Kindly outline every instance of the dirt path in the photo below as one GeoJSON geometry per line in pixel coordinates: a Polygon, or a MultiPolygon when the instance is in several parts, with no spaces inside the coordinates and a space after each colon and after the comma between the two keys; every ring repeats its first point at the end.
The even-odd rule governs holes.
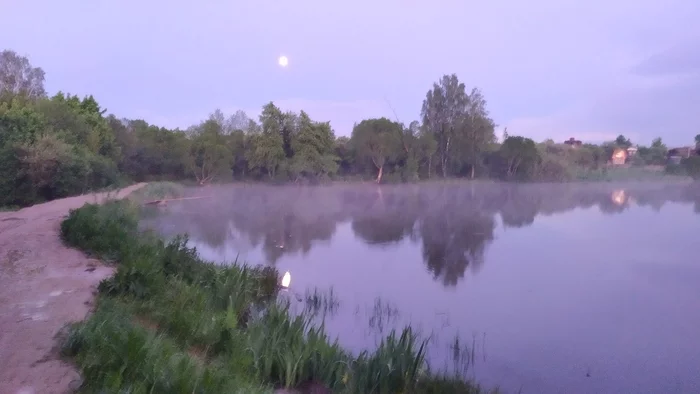
{"type": "MultiPolygon", "coordinates": [[[[97,284],[112,273],[112,269],[76,250],[68,248],[62,244],[59,235],[60,223],[70,210],[89,202],[102,202],[107,196],[106,192],[67,198],[29,207],[16,212],[0,213],[0,394],[41,394],[70,392],[71,382],[80,377],[73,367],[57,358],[55,335],[67,323],[84,319],[89,310],[97,284]]],[[[145,184],[137,184],[119,191],[116,197],[122,198],[145,184]]]]}

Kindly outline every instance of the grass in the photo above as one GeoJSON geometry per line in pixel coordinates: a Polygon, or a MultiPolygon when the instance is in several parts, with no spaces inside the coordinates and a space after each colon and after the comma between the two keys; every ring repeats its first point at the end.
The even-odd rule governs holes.
{"type": "Polygon", "coordinates": [[[400,332],[392,331],[375,350],[353,356],[326,334],[323,324],[314,324],[314,318],[320,310],[327,312],[338,306],[333,293],[311,292],[306,295],[306,311],[300,314],[290,313],[289,303],[277,297],[278,274],[275,269],[242,265],[219,265],[200,260],[196,250],[187,247],[187,238],[179,237],[167,243],[151,234],[138,233],[139,208],[131,201],[113,201],[101,206],[88,204],[72,212],[61,225],[61,234],[65,242],[89,253],[119,263],[114,276],[100,283],[96,311],[86,321],[73,325],[63,343],[63,354],[75,362],[83,374],[82,392],[91,393],[244,393],[269,392],[278,387],[295,388],[311,382],[338,393],[479,393],[481,388],[460,378],[431,373],[425,360],[427,342],[423,340],[409,327],[400,332]]]}
{"type": "Polygon", "coordinates": [[[679,179],[685,178],[683,174],[679,172],[675,173],[661,170],[656,170],[645,167],[635,166],[623,166],[619,167],[612,166],[594,170],[576,171],[573,178],[578,181],[591,181],[595,182],[604,181],[610,182],[619,181],[655,181],[679,179]]]}
{"type": "Polygon", "coordinates": [[[142,202],[144,201],[183,197],[185,188],[182,184],[173,182],[162,181],[160,182],[151,182],[130,194],[129,198],[136,201],[142,202]]]}

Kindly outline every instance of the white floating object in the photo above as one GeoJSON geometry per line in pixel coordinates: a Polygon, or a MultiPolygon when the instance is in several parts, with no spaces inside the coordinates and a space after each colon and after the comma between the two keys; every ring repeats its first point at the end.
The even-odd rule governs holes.
{"type": "Polygon", "coordinates": [[[287,271],[283,276],[281,283],[281,286],[285,288],[288,288],[290,284],[291,280],[291,275],[289,271],[287,271]]]}
{"type": "Polygon", "coordinates": [[[278,64],[283,68],[288,66],[289,62],[288,58],[285,56],[283,55],[278,58],[278,64]]]}

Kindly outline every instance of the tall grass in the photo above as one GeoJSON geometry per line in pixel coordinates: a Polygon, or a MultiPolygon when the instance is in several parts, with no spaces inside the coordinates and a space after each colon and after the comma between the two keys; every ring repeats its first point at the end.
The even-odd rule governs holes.
{"type": "Polygon", "coordinates": [[[129,195],[130,199],[141,202],[147,200],[154,200],[180,197],[184,195],[185,188],[182,184],[173,182],[162,181],[160,182],[151,182],[138,190],[135,191],[129,195]]]}
{"type": "Polygon", "coordinates": [[[64,353],[75,361],[84,374],[83,392],[170,393],[198,393],[265,392],[274,387],[294,388],[309,382],[322,385],[335,393],[400,393],[444,392],[467,393],[479,392],[479,388],[461,379],[430,374],[425,361],[426,343],[408,327],[399,333],[392,331],[373,352],[366,351],[355,357],[327,335],[323,325],[313,324],[313,318],[319,309],[334,309],[338,301],[319,292],[307,293],[307,309],[301,314],[291,314],[288,303],[277,298],[278,273],[274,268],[252,267],[238,264],[226,266],[201,261],[195,249],[187,247],[187,238],[179,237],[167,243],[156,237],[138,232],[138,208],[127,200],[99,205],[88,205],[71,212],[60,228],[64,242],[99,256],[119,261],[115,275],[100,284],[97,310],[87,321],[74,325],[63,345],[64,353]]]}

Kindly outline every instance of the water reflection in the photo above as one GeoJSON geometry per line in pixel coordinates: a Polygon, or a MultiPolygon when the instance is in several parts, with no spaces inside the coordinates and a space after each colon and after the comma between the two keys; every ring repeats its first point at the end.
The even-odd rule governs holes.
{"type": "Polygon", "coordinates": [[[700,340],[697,336],[700,268],[695,262],[700,221],[700,186],[687,183],[643,184],[504,185],[487,183],[429,184],[430,185],[299,187],[234,186],[213,188],[216,197],[204,202],[193,200],[171,205],[145,222],[166,236],[187,232],[204,258],[218,261],[234,259],[239,253],[246,262],[273,264],[295,276],[290,288],[283,293],[299,308],[323,323],[332,337],[338,336],[343,346],[354,352],[373,347],[391,330],[409,324],[430,342],[429,361],[432,367],[475,377],[488,386],[498,384],[508,392],[538,393],[699,392],[700,340]]]}
{"type": "Polygon", "coordinates": [[[700,186],[685,183],[663,184],[596,185],[530,185],[466,184],[462,183],[379,187],[373,186],[295,187],[231,186],[214,189],[215,198],[204,206],[198,201],[184,201],[166,208],[166,213],[148,220],[147,225],[166,235],[187,234],[200,245],[221,249],[230,248],[240,253],[258,248],[262,251],[264,263],[275,264],[283,255],[308,253],[316,244],[330,241],[340,223],[350,222],[354,235],[373,247],[388,247],[406,240],[420,245],[423,260],[428,271],[445,286],[455,286],[464,276],[466,271],[477,272],[484,261],[484,255],[494,238],[494,231],[500,223],[505,229],[531,226],[539,215],[552,215],[580,208],[598,207],[603,214],[620,214],[634,205],[647,206],[657,211],[667,202],[693,203],[695,212],[700,212],[700,186]]]}

